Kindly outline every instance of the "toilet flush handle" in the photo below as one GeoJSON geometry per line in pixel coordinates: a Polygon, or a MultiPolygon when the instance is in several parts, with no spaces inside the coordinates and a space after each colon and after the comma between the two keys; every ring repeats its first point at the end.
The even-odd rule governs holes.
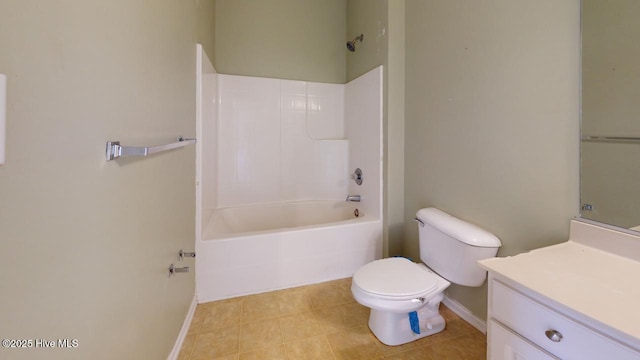
{"type": "Polygon", "coordinates": [[[425,299],[422,297],[419,298],[411,299],[411,302],[414,303],[422,303],[420,304],[424,303],[425,299]]]}

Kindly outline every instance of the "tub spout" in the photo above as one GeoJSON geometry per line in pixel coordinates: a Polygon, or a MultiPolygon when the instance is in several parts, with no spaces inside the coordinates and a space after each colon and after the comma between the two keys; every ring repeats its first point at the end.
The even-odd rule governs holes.
{"type": "Polygon", "coordinates": [[[350,202],[360,202],[361,198],[360,195],[348,195],[345,201],[350,202]]]}

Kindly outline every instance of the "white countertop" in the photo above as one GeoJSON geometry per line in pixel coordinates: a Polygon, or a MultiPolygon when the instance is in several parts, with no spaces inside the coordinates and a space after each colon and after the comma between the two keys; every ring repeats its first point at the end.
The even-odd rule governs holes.
{"type": "MultiPolygon", "coordinates": [[[[618,332],[628,340],[640,345],[640,261],[614,254],[608,251],[585,245],[573,239],[564,243],[535,250],[511,257],[486,259],[480,262],[481,266],[492,272],[523,286],[565,307],[590,318],[618,332]]],[[[615,246],[615,242],[610,242],[604,247],[615,246]]]]}

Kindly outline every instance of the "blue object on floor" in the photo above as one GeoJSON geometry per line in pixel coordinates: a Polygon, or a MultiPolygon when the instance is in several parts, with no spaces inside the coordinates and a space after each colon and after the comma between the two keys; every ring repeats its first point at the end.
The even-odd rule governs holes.
{"type": "Polygon", "coordinates": [[[414,311],[409,313],[408,312],[410,324],[412,331],[416,334],[420,334],[419,321],[417,311],[414,311]]]}

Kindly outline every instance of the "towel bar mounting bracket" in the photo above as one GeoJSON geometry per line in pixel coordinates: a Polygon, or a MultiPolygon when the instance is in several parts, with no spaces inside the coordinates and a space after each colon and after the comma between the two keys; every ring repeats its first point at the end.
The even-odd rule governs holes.
{"type": "Polygon", "coordinates": [[[196,138],[186,139],[182,137],[179,137],[176,142],[168,144],[147,147],[135,146],[122,146],[119,141],[108,141],[106,144],[106,160],[109,161],[125,156],[141,156],[145,157],[152,154],[182,147],[196,143],[196,138]]]}

